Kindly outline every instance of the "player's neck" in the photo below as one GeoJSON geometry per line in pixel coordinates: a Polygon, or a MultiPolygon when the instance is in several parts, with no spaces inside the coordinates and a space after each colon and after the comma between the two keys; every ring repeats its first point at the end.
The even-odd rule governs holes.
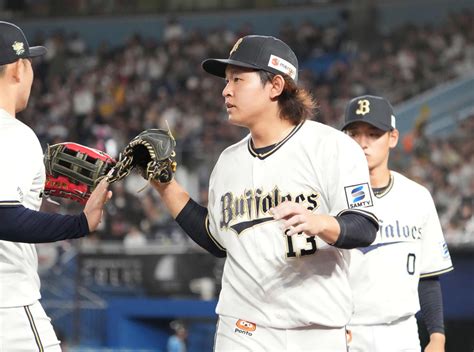
{"type": "Polygon", "coordinates": [[[16,116],[15,109],[15,105],[14,101],[12,94],[9,93],[8,89],[2,89],[5,88],[3,85],[0,85],[0,91],[2,92],[0,96],[0,109],[6,110],[5,111],[14,118],[16,116]]]}
{"type": "Polygon", "coordinates": [[[260,148],[272,145],[277,143],[284,139],[292,130],[295,126],[289,120],[285,120],[278,118],[277,122],[276,120],[270,127],[267,123],[263,124],[257,124],[250,129],[250,131],[252,138],[253,144],[255,148],[260,148]]]}
{"type": "Polygon", "coordinates": [[[386,166],[382,168],[377,168],[370,170],[370,175],[371,187],[374,188],[381,188],[385,187],[389,184],[390,180],[390,170],[386,166]]]}
{"type": "Polygon", "coordinates": [[[7,106],[3,105],[0,104],[0,110],[3,110],[8,113],[8,115],[14,118],[16,118],[15,109],[7,106]]]}

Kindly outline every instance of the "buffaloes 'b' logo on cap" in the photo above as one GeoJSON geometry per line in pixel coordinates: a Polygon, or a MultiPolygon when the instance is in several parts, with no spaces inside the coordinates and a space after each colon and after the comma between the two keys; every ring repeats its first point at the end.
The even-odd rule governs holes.
{"type": "Polygon", "coordinates": [[[358,110],[357,108],[356,113],[358,115],[364,115],[370,112],[370,101],[365,99],[364,100],[360,100],[357,102],[358,106],[358,110]]]}

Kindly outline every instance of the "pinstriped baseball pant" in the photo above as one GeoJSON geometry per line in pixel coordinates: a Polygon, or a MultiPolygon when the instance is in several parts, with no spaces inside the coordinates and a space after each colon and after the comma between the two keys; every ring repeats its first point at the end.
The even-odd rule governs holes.
{"type": "Polygon", "coordinates": [[[50,320],[39,302],[33,304],[28,306],[5,308],[0,308],[0,352],[61,352],[60,343],[57,338],[50,320]]]}

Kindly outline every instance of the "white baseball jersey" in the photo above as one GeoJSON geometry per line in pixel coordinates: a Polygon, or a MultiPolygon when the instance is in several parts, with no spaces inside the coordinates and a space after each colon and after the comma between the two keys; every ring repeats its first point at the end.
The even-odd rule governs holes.
{"type": "Polygon", "coordinates": [[[438,275],[452,270],[452,264],[433,200],[427,189],[397,172],[391,171],[391,181],[388,188],[375,198],[375,207],[379,220],[380,228],[375,241],[371,246],[353,250],[351,269],[351,282],[354,292],[355,313],[350,323],[356,325],[386,324],[401,318],[415,314],[419,309],[418,286],[419,278],[438,275]]]}
{"type": "MultiPolygon", "coordinates": [[[[39,210],[41,203],[40,195],[44,187],[45,179],[45,174],[42,149],[38,139],[34,132],[25,124],[9,115],[5,110],[0,109],[0,163],[4,168],[0,174],[0,206],[4,206],[20,204],[32,210],[39,210]]],[[[0,241],[0,308],[24,306],[31,304],[40,298],[40,281],[37,272],[37,254],[34,244],[29,244],[0,241]]]]}
{"type": "Polygon", "coordinates": [[[275,221],[268,210],[286,200],[291,200],[302,204],[315,213],[336,215],[345,210],[362,211],[371,216],[372,199],[367,164],[361,149],[350,137],[328,126],[312,121],[306,121],[293,129],[290,134],[267,153],[259,156],[252,147],[250,135],[225,150],[217,162],[210,178],[208,232],[219,246],[226,249],[227,254],[222,281],[222,288],[216,310],[220,315],[243,319],[262,326],[287,329],[315,324],[330,327],[342,327],[348,322],[352,311],[352,295],[348,279],[348,256],[350,252],[330,246],[319,238],[305,235],[286,236],[282,228],[283,220],[275,221]]]}

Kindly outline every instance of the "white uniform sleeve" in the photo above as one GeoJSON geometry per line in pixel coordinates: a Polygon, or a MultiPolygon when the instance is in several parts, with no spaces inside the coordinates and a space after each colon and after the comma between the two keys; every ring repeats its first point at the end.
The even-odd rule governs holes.
{"type": "Polygon", "coordinates": [[[423,188],[425,201],[422,203],[427,211],[427,215],[425,223],[422,230],[422,261],[420,271],[420,276],[421,278],[439,275],[453,270],[452,264],[448,247],[443,235],[442,230],[435,206],[433,199],[427,190],[423,188]]]}
{"type": "MultiPolygon", "coordinates": [[[[372,216],[373,202],[373,196],[370,184],[370,180],[366,158],[360,146],[349,137],[343,134],[334,139],[336,143],[333,147],[333,153],[330,153],[331,157],[332,168],[328,171],[329,175],[325,177],[327,184],[327,190],[329,210],[329,214],[335,216],[344,211],[350,210],[356,212],[360,211],[367,215],[372,216]]],[[[374,215],[374,221],[377,221],[374,215]]]]}
{"type": "Polygon", "coordinates": [[[1,143],[3,151],[0,155],[0,165],[2,165],[2,171],[0,174],[0,205],[16,205],[22,203],[31,186],[32,181],[34,177],[34,171],[37,167],[36,154],[33,152],[37,150],[32,147],[30,148],[32,141],[29,135],[30,131],[25,129],[21,131],[27,134],[20,137],[18,134],[7,136],[1,143]]]}

